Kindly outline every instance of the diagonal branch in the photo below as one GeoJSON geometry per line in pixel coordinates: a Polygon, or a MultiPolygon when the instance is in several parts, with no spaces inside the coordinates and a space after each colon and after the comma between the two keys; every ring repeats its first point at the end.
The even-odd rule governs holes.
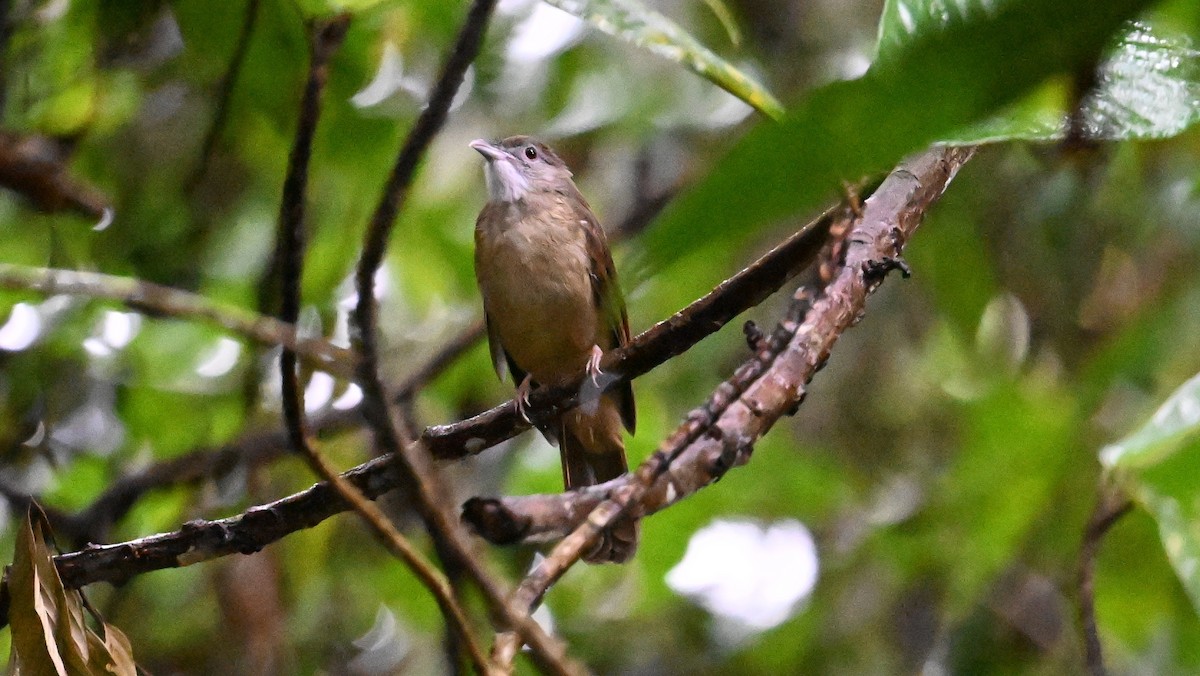
{"type": "MultiPolygon", "coordinates": [[[[807,384],[825,362],[840,335],[863,317],[867,296],[876,289],[890,269],[907,267],[899,257],[903,246],[963,163],[971,157],[973,148],[935,148],[901,164],[864,205],[861,217],[848,236],[844,263],[776,357],[769,348],[746,364],[701,407],[692,414],[635,473],[608,483],[608,491],[576,491],[557,497],[560,504],[599,498],[593,509],[577,508],[585,517],[525,579],[514,593],[513,604],[532,610],[550,586],[575,563],[594,539],[628,509],[639,516],[666,508],[717,480],[730,468],[748,462],[755,443],[783,416],[793,413],[805,397],[807,384]]],[[[510,634],[498,634],[492,657],[511,660],[518,640],[510,634]]],[[[490,503],[529,523],[531,514],[521,512],[521,498],[490,503]]],[[[548,502],[544,496],[535,496],[536,505],[548,502]]],[[[780,330],[787,331],[786,320],[780,330]]]]}
{"type": "MultiPolygon", "coordinates": [[[[59,563],[71,571],[62,574],[76,586],[102,580],[116,581],[153,570],[184,565],[177,558],[195,546],[195,557],[201,560],[243,551],[255,551],[290,533],[311,526],[348,508],[323,484],[225,520],[193,522],[182,530],[123,543],[89,548],[63,556],[59,563]]],[[[829,211],[702,298],[635,338],[605,369],[607,373],[629,374],[624,360],[642,364],[646,371],[684,350],[718,329],[717,320],[724,316],[734,317],[777,290],[796,270],[811,262],[824,244],[831,228],[842,219],[843,208],[829,211]],[[707,326],[692,327],[703,321],[707,326]],[[642,353],[656,355],[652,360],[642,353]]],[[[479,429],[465,423],[427,429],[423,437],[447,459],[478,452],[521,431],[514,424],[496,433],[493,421],[512,407],[510,402],[472,420],[481,420],[479,429]],[[446,438],[457,437],[458,447],[446,438]]],[[[359,490],[372,499],[402,484],[392,456],[382,456],[343,473],[359,490]]],[[[162,467],[163,474],[186,471],[201,476],[219,464],[235,463],[241,447],[198,457],[198,467],[162,467]]],[[[122,507],[125,501],[157,483],[158,476],[132,477],[129,491],[115,491],[106,505],[122,507]]],[[[279,432],[270,432],[246,445],[254,458],[273,451],[279,432]]],[[[349,425],[348,418],[358,416],[357,412],[337,412],[336,423],[349,425]]],[[[410,380],[398,390],[398,397],[413,391],[420,380],[410,380]]],[[[104,513],[100,500],[87,510],[98,516],[104,513]]],[[[547,396],[540,389],[532,394],[535,402],[547,396]]]]}
{"type": "Polygon", "coordinates": [[[232,97],[242,70],[257,20],[260,0],[246,0],[242,25],[228,66],[217,86],[217,101],[214,115],[202,141],[199,160],[187,185],[192,186],[196,185],[208,170],[218,141],[226,126],[232,97]]]}

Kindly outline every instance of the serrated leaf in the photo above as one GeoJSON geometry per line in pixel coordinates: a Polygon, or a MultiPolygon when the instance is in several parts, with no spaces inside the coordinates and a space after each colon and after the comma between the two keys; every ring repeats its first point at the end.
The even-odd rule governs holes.
{"type": "Polygon", "coordinates": [[[771,118],[779,119],[785,113],[782,104],[762,85],[753,78],[717,55],[668,18],[643,6],[635,0],[545,0],[549,4],[586,21],[603,32],[622,39],[687,67],[771,118]]]}
{"type": "Polygon", "coordinates": [[[1174,391],[1145,424],[1128,436],[1103,448],[1099,455],[1101,463],[1108,469],[1145,467],[1159,463],[1183,447],[1189,439],[1195,438],[1200,429],[1200,374],[1196,374],[1174,391]]]}
{"type": "Polygon", "coordinates": [[[882,59],[860,80],[834,83],[817,90],[792,106],[780,125],[761,124],[745,136],[703,181],[673,203],[646,239],[647,254],[661,265],[694,251],[700,243],[722,250],[734,249],[756,226],[801,211],[812,211],[835,195],[842,182],[886,170],[901,158],[1013,104],[1053,76],[1069,74],[1096,57],[1128,20],[1150,4],[1147,0],[1116,0],[1099,4],[1085,0],[1065,0],[1049,3],[1038,0],[1011,0],[989,16],[975,15],[949,24],[944,30],[923,33],[887,59],[882,59]]]}

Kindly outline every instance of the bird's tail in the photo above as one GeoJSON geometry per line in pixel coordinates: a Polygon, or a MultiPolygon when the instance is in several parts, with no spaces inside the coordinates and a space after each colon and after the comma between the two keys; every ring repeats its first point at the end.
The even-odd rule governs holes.
{"type": "MultiPolygon", "coordinates": [[[[601,396],[595,411],[589,413],[580,408],[573,409],[563,414],[559,440],[564,482],[567,489],[579,488],[604,482],[619,476],[627,471],[622,434],[622,425],[616,402],[607,394],[601,396]]],[[[639,535],[637,519],[624,516],[604,532],[594,548],[582,557],[589,563],[611,562],[620,563],[628,560],[636,551],[639,535]]]]}

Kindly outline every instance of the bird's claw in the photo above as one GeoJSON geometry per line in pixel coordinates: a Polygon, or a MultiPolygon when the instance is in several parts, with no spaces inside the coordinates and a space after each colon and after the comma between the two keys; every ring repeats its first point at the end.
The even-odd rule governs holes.
{"type": "Polygon", "coordinates": [[[527,423],[532,424],[532,421],[528,414],[528,409],[530,405],[531,377],[527,375],[518,386],[514,397],[516,411],[521,418],[527,423]]]}
{"type": "Polygon", "coordinates": [[[599,387],[598,376],[602,374],[600,365],[603,355],[602,349],[597,345],[593,345],[592,352],[585,367],[585,372],[591,379],[594,386],[599,387]]]}

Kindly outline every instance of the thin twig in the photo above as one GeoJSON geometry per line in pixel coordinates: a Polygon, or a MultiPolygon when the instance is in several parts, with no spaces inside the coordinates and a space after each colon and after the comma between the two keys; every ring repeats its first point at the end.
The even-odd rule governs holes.
{"type": "Polygon", "coordinates": [[[1079,556],[1077,581],[1078,585],[1079,616],[1083,631],[1085,658],[1088,673],[1094,676],[1104,676],[1107,672],[1103,656],[1103,648],[1099,635],[1095,609],[1095,592],[1094,581],[1096,560],[1102,539],[1115,523],[1132,509],[1133,503],[1102,477],[1098,486],[1096,502],[1084,532],[1079,556]]]}
{"type": "MultiPolygon", "coordinates": [[[[300,313],[304,253],[306,248],[305,222],[307,180],[312,144],[320,114],[320,97],[328,78],[329,60],[344,39],[350,20],[348,13],[311,26],[310,68],[301,104],[298,126],[285,180],[281,202],[277,251],[281,277],[281,300],[280,319],[294,325],[300,313]]],[[[280,355],[282,401],[284,419],[293,447],[301,452],[315,472],[329,484],[353,508],[390,552],[405,563],[431,592],[451,629],[464,647],[477,671],[486,673],[488,663],[472,633],[469,621],[446,578],[394,526],[377,504],[368,500],[324,460],[306,434],[304,415],[304,391],[299,381],[296,354],[285,348],[280,355]]]]}
{"type": "Polygon", "coordinates": [[[202,142],[199,161],[187,185],[195,186],[206,173],[211,162],[216,145],[226,125],[233,93],[242,70],[257,20],[260,0],[247,0],[241,27],[230,62],[217,87],[218,94],[213,118],[202,142]]]}
{"type": "Polygon", "coordinates": [[[54,295],[63,294],[105,299],[121,303],[136,311],[191,320],[203,320],[264,345],[270,346],[281,345],[301,355],[311,367],[343,377],[352,377],[356,361],[351,353],[322,339],[300,339],[293,325],[243,309],[215,303],[201,295],[140,280],[91,272],[24,266],[0,262],[0,288],[54,295]]]}
{"type": "Polygon", "coordinates": [[[358,301],[354,310],[355,330],[351,338],[359,355],[358,381],[363,390],[365,415],[374,433],[377,445],[396,460],[401,478],[429,532],[444,545],[443,551],[453,557],[479,588],[493,613],[520,631],[530,645],[536,662],[543,670],[558,674],[578,673],[581,669],[570,661],[561,642],[552,639],[526,615],[515,611],[505,602],[505,594],[472,553],[458,521],[448,513],[439,497],[437,478],[427,447],[421,443],[408,443],[396,426],[388,409],[388,397],[380,375],[377,339],[377,304],[374,295],[374,278],[382,263],[392,228],[406,198],[419,162],[433,138],[443,126],[451,104],[469,66],[479,52],[496,0],[474,0],[426,105],[406,139],[385,185],[381,199],[368,227],[355,279],[358,301]]]}

